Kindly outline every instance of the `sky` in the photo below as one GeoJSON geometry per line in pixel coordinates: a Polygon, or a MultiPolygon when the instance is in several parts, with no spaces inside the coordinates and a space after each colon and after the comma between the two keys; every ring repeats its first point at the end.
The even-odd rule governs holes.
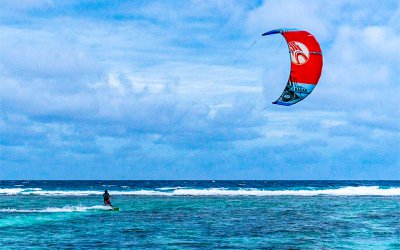
{"type": "Polygon", "coordinates": [[[3,0],[0,17],[0,179],[282,179],[400,179],[400,2],[396,0],[378,1],[327,0],[243,1],[194,0],[182,1],[103,1],[3,0]],[[320,43],[324,57],[324,65],[319,84],[304,101],[289,107],[270,104],[281,95],[291,68],[286,44],[280,35],[261,37],[261,33],[278,28],[298,28],[311,32],[320,43]]]}

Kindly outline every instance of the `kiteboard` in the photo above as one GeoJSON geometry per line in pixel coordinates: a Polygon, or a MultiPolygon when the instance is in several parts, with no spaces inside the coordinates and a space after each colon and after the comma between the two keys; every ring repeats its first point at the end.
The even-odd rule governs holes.
{"type": "Polygon", "coordinates": [[[113,211],[119,211],[119,208],[118,207],[114,207],[110,210],[113,211]]]}

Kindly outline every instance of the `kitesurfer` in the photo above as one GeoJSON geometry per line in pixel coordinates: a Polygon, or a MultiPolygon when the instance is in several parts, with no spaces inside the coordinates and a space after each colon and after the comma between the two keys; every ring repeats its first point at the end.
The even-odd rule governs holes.
{"type": "Polygon", "coordinates": [[[109,205],[112,209],[113,207],[110,201],[111,196],[110,195],[108,192],[108,190],[105,190],[104,194],[103,195],[104,200],[104,204],[105,206],[109,205]]]}

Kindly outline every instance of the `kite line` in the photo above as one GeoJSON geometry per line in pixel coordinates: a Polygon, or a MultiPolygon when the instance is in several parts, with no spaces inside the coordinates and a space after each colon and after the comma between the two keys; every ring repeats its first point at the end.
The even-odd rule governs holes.
{"type": "MultiPolygon", "coordinates": [[[[159,142],[169,134],[180,122],[189,112],[195,105],[196,104],[192,104],[187,110],[185,110],[169,128],[154,142],[152,144],[140,157],[135,163],[131,169],[132,170],[136,168],[151,152],[159,142]]],[[[253,41],[251,45],[248,47],[233,61],[232,66],[236,65],[249,51],[258,41],[258,40],[262,38],[262,36],[260,36],[260,37],[253,41]]],[[[221,135],[221,133],[214,136],[202,143],[196,146],[192,151],[193,152],[197,150],[215,140],[221,135]]],[[[178,161],[188,155],[183,155],[178,158],[172,161],[166,165],[164,166],[168,166],[177,161],[178,161]]],[[[161,168],[159,168],[155,171],[157,171],[161,168]]],[[[242,122],[240,120],[239,124],[242,122]]]]}

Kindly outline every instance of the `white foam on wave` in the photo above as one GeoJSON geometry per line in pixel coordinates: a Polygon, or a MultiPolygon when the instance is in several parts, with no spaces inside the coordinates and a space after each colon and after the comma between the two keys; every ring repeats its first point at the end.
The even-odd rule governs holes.
{"type": "Polygon", "coordinates": [[[183,187],[177,186],[179,187],[167,187],[155,188],[158,190],[175,190],[180,189],[184,189],[187,187],[183,187]]]}
{"type": "Polygon", "coordinates": [[[20,194],[24,192],[28,192],[37,191],[43,190],[40,188],[23,188],[17,187],[19,188],[4,188],[0,189],[0,195],[15,195],[20,194]]]}
{"type": "Polygon", "coordinates": [[[0,194],[3,195],[15,195],[20,193],[25,190],[27,189],[19,188],[3,188],[1,189],[0,190],[0,194]]]}
{"type": "MultiPolygon", "coordinates": [[[[110,191],[112,196],[117,196],[121,195],[130,196],[314,196],[321,195],[344,196],[400,196],[400,187],[385,188],[381,188],[378,186],[363,186],[355,187],[349,186],[335,189],[317,189],[311,190],[307,189],[299,190],[267,190],[251,188],[245,188],[234,190],[223,188],[197,189],[193,189],[177,187],[172,188],[168,187],[162,188],[158,188],[155,190],[138,190],[110,191]]],[[[39,188],[33,189],[10,188],[6,189],[0,189],[0,195],[29,195],[52,196],[79,196],[102,195],[104,191],[82,190],[84,191],[72,190],[43,190],[39,188]]]]}
{"type": "Polygon", "coordinates": [[[173,191],[173,195],[200,196],[313,196],[322,195],[345,196],[400,196],[400,188],[394,188],[382,189],[377,186],[363,186],[359,187],[346,187],[335,189],[306,190],[272,190],[250,189],[229,190],[227,189],[216,189],[218,188],[199,190],[195,189],[177,190],[173,191]]]}
{"type": "Polygon", "coordinates": [[[92,206],[88,207],[84,206],[65,206],[60,208],[58,207],[49,207],[42,209],[24,209],[8,208],[0,209],[0,213],[53,213],[74,212],[85,212],[91,210],[111,210],[111,207],[107,206],[95,205],[97,206],[92,206]]]}
{"type": "Polygon", "coordinates": [[[36,191],[31,191],[23,192],[20,194],[27,195],[33,195],[52,196],[81,196],[98,195],[102,195],[103,193],[103,191],[94,191],[90,190],[84,191],[76,191],[72,190],[68,191],[56,190],[38,190],[36,191]]]}

